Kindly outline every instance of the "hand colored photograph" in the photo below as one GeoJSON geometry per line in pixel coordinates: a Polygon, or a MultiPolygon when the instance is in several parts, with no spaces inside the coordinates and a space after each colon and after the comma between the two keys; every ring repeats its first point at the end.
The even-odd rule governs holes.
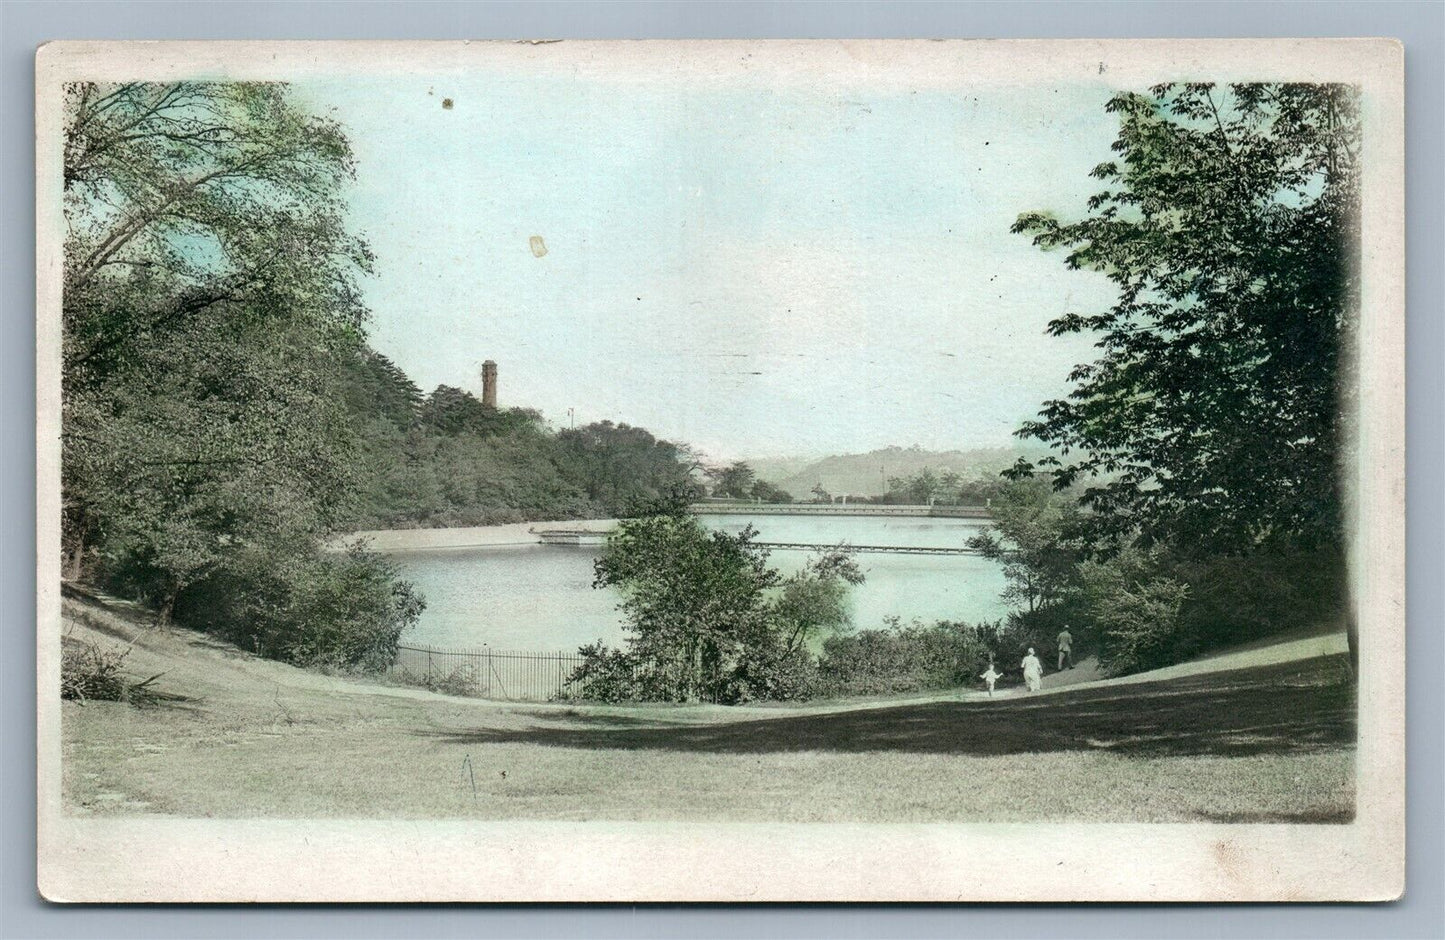
{"type": "MultiPolygon", "coordinates": [[[[934,825],[1201,824],[1350,831],[1362,810],[1362,696],[1403,638],[1403,616],[1362,596],[1373,533],[1404,524],[1369,497],[1392,481],[1369,435],[1396,404],[1379,381],[1400,315],[1377,286],[1399,276],[1362,221],[1387,212],[1399,67],[1388,43],[1363,46],[1362,71],[1268,68],[1254,51],[1180,65],[1159,54],[1094,59],[1077,47],[947,43],[427,44],[284,56],[274,70],[241,46],[208,63],[203,43],[126,54],[125,44],[60,44],[40,86],[42,453],[53,440],[54,503],[42,496],[41,716],[57,755],[52,808],[67,824],[285,820],[706,824],[934,825]]],[[[1387,569],[1371,600],[1396,597],[1387,569]]]]}

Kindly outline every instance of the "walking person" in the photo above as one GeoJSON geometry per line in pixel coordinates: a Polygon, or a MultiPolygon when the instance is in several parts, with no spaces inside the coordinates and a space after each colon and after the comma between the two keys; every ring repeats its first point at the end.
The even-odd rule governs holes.
{"type": "Polygon", "coordinates": [[[1002,673],[996,672],[994,662],[990,660],[987,671],[980,676],[986,683],[989,697],[993,696],[994,689],[997,679],[1002,677],[1002,673]]]}
{"type": "Polygon", "coordinates": [[[1058,670],[1062,672],[1066,659],[1070,670],[1074,669],[1074,663],[1072,657],[1072,637],[1066,623],[1057,638],[1058,658],[1058,670]]]}
{"type": "Polygon", "coordinates": [[[1027,689],[1031,692],[1040,691],[1042,676],[1042,664],[1036,655],[1034,648],[1030,647],[1027,656],[1023,659],[1021,664],[1027,689]]]}

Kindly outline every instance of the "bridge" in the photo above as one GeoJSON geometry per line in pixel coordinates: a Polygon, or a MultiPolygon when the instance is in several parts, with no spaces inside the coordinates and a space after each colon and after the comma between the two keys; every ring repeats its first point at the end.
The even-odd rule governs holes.
{"type": "MultiPolygon", "coordinates": [[[[861,553],[911,554],[918,555],[978,555],[978,551],[965,547],[852,545],[845,543],[842,547],[850,551],[861,553]]],[[[536,531],[541,544],[582,546],[599,545],[604,541],[608,533],[604,531],[580,529],[545,529],[536,531]]],[[[824,544],[820,543],[767,541],[756,541],[753,545],[770,550],[819,552],[839,548],[838,543],[824,544]]]]}
{"type": "Polygon", "coordinates": [[[991,511],[988,506],[897,505],[862,503],[762,503],[738,500],[710,500],[689,505],[690,510],[697,514],[791,515],[806,516],[879,516],[902,517],[992,519],[991,511]]]}
{"type": "Polygon", "coordinates": [[[783,542],[765,542],[759,541],[752,544],[772,550],[784,550],[821,551],[841,548],[848,551],[860,553],[911,554],[916,555],[976,555],[981,554],[977,550],[965,547],[892,546],[822,544],[783,542]]]}

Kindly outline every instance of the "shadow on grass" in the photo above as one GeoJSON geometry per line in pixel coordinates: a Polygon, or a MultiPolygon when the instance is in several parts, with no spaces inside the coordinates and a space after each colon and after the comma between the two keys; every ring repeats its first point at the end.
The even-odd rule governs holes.
{"type": "Polygon", "coordinates": [[[475,744],[516,742],[568,748],[736,753],[827,751],[851,753],[885,751],[946,754],[991,755],[1090,750],[1134,756],[1206,755],[1237,756],[1301,752],[1350,746],[1355,741],[1355,688],[1345,680],[1344,656],[1154,682],[1097,688],[988,702],[942,702],[685,726],[653,724],[622,727],[615,716],[566,715],[565,724],[516,730],[488,729],[448,732],[421,732],[455,743],[475,744]]]}

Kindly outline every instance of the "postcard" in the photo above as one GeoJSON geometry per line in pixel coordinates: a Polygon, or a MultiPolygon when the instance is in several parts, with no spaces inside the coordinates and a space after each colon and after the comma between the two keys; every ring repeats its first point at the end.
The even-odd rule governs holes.
{"type": "Polygon", "coordinates": [[[39,888],[50,901],[1380,901],[1404,892],[1404,245],[1402,49],[1390,39],[1166,41],[56,42],[37,51],[39,888]]]}

